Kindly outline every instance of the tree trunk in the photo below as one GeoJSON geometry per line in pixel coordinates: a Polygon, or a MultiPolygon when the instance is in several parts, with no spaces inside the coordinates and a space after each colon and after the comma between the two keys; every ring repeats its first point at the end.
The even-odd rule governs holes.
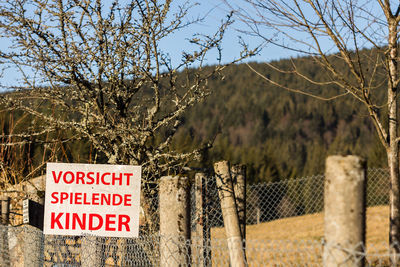
{"type": "Polygon", "coordinates": [[[390,173],[390,223],[389,244],[394,245],[391,252],[392,255],[391,260],[394,265],[398,264],[397,263],[397,257],[393,254],[398,254],[400,253],[398,244],[400,244],[400,205],[399,168],[399,164],[398,149],[395,149],[395,151],[388,151],[388,157],[390,173]]]}
{"type": "Polygon", "coordinates": [[[391,260],[393,265],[396,266],[398,261],[395,254],[400,253],[398,245],[400,244],[400,196],[399,173],[399,162],[398,133],[398,123],[397,98],[398,76],[398,70],[397,59],[398,55],[397,40],[397,23],[394,19],[389,21],[389,45],[388,47],[389,51],[388,65],[389,69],[388,92],[388,106],[389,128],[389,145],[387,149],[388,162],[390,173],[390,223],[389,242],[392,246],[391,253],[391,260]]]}

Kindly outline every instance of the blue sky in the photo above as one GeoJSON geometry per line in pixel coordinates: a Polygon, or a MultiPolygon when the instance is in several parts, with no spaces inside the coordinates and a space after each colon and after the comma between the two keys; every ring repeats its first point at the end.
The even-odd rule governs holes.
{"type": "MultiPolygon", "coordinates": [[[[183,51],[189,51],[193,48],[187,39],[192,37],[196,33],[211,34],[216,32],[221,22],[229,13],[230,9],[223,0],[202,0],[190,10],[187,19],[192,20],[198,17],[206,16],[205,20],[201,23],[193,24],[186,28],[175,33],[164,40],[160,44],[164,53],[168,53],[175,65],[181,61],[183,51]]],[[[261,40],[254,37],[252,38],[240,32],[240,30],[246,30],[246,26],[237,17],[226,33],[222,45],[222,62],[228,62],[239,56],[241,49],[239,41],[240,34],[251,49],[260,44],[261,40]]],[[[278,47],[271,44],[267,44],[259,55],[246,60],[247,61],[253,61],[264,62],[297,56],[295,52],[278,47]]],[[[359,19],[361,28],[365,28],[376,40],[378,44],[385,45],[385,34],[383,31],[383,38],[378,38],[382,36],[377,30],[383,26],[376,22],[369,24],[370,20],[368,16],[359,19]]],[[[15,69],[7,69],[0,80],[0,83],[8,85],[17,85],[19,76],[15,69]]],[[[248,9],[248,6],[243,6],[244,0],[225,0],[230,5],[241,8],[247,12],[255,12],[254,9],[248,9]]],[[[333,53],[337,51],[330,41],[320,37],[324,50],[328,53],[333,53]]],[[[206,64],[211,65],[217,63],[217,53],[210,53],[206,60],[206,64]]],[[[181,5],[187,1],[194,4],[196,0],[174,0],[171,12],[172,13],[176,10],[176,6],[181,5]]],[[[303,38],[303,33],[298,31],[291,32],[289,27],[289,34],[298,37],[298,40],[304,40],[308,42],[307,37],[303,38]]],[[[293,48],[307,50],[307,47],[301,46],[301,43],[294,41],[287,44],[293,48]]],[[[380,10],[375,2],[371,3],[367,0],[362,1],[369,4],[367,10],[380,10]]],[[[0,39],[0,49],[2,50],[10,44],[7,40],[0,39]]],[[[263,27],[263,34],[267,39],[271,38],[273,33],[263,27]]],[[[362,47],[370,47],[366,41],[366,44],[361,44],[362,47]]],[[[347,46],[351,49],[353,43],[349,42],[347,46]]],[[[312,12],[306,15],[312,18],[313,14],[312,12]]],[[[111,3],[107,0],[103,0],[103,3],[111,3]]],[[[381,11],[376,17],[382,16],[381,11]]],[[[365,15],[362,7],[362,14],[365,15]]],[[[121,0],[122,3],[127,0],[121,0]]],[[[306,14],[308,9],[305,9],[306,14]]]]}
{"type": "MultiPolygon", "coordinates": [[[[192,48],[186,38],[192,37],[194,33],[199,33],[210,34],[216,32],[221,22],[229,12],[229,8],[224,4],[222,0],[203,0],[192,8],[187,18],[189,20],[194,19],[199,16],[201,17],[206,16],[206,18],[203,22],[192,25],[172,35],[161,43],[164,51],[170,55],[174,63],[179,63],[182,55],[182,51],[189,50],[192,48]]],[[[223,48],[223,62],[228,62],[238,57],[241,50],[238,35],[244,35],[239,32],[244,26],[237,18],[234,23],[226,33],[222,46],[223,48]]],[[[264,48],[260,55],[255,56],[248,60],[261,62],[290,57],[292,55],[271,45],[264,48]]],[[[19,77],[21,77],[15,69],[8,69],[3,73],[3,77],[0,78],[0,83],[7,85],[14,85],[18,84],[19,77]]],[[[205,64],[211,65],[217,62],[217,53],[210,53],[205,64]]],[[[250,48],[258,45],[260,40],[244,37],[245,41],[250,45],[250,48]]],[[[4,49],[9,45],[8,41],[3,39],[0,43],[0,49],[4,49]]],[[[178,0],[172,3],[176,5],[186,2],[183,0],[178,0]]],[[[235,1],[230,1],[230,3],[235,3],[235,1]]]]}
{"type": "MultiPolygon", "coordinates": [[[[212,33],[216,31],[221,22],[229,13],[229,9],[222,0],[203,0],[194,7],[188,17],[188,19],[195,18],[198,16],[206,16],[204,22],[192,25],[186,29],[176,33],[171,39],[165,42],[165,47],[173,58],[179,58],[181,51],[191,47],[185,39],[192,36],[195,32],[204,33],[212,33]]],[[[230,27],[226,33],[223,43],[223,61],[227,62],[235,58],[237,58],[241,50],[241,46],[239,44],[239,36],[242,36],[245,41],[249,44],[250,48],[259,45],[261,40],[247,36],[245,36],[239,31],[245,29],[245,25],[237,18],[234,18],[235,22],[230,27]]],[[[270,45],[264,48],[260,54],[250,59],[252,61],[267,61],[285,58],[287,58],[294,55],[294,53],[289,54],[289,52],[270,45]]],[[[216,54],[211,54],[208,59],[208,64],[216,64],[216,54]]],[[[230,4],[234,4],[239,1],[229,1],[230,4]]],[[[177,3],[185,1],[177,1],[177,3]]]]}

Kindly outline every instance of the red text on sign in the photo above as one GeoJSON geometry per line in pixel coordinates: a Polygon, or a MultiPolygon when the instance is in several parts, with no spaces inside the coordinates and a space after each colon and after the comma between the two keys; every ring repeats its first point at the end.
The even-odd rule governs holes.
{"type": "Polygon", "coordinates": [[[119,215],[113,214],[108,214],[102,215],[95,213],[84,213],[80,214],[76,213],[65,213],[63,212],[59,213],[51,212],[51,220],[50,229],[57,229],[61,230],[65,229],[80,230],[98,230],[103,229],[106,231],[125,231],[129,232],[130,228],[129,224],[130,222],[130,218],[128,215],[120,214],[119,215]]]}
{"type": "Polygon", "coordinates": [[[120,186],[124,185],[129,186],[131,177],[133,177],[134,173],[128,173],[106,172],[103,173],[99,172],[87,172],[75,171],[77,172],[69,171],[61,171],[55,172],[57,171],[52,171],[53,180],[57,185],[60,181],[66,184],[86,184],[90,185],[94,184],[97,185],[101,184],[106,185],[120,185],[120,186]]]}
{"type": "Polygon", "coordinates": [[[123,194],[97,193],[93,193],[71,192],[56,192],[51,193],[51,204],[64,204],[87,205],[100,205],[121,206],[119,205],[126,206],[131,206],[132,196],[131,194],[123,194]]]}

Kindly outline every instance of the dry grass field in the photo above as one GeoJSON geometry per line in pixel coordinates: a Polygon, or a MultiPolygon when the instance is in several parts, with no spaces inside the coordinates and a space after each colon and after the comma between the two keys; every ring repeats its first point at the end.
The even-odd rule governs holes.
{"type": "MultiPolygon", "coordinates": [[[[260,225],[249,225],[246,229],[247,233],[246,236],[247,256],[250,266],[280,266],[298,264],[302,266],[309,266],[320,265],[322,252],[321,240],[323,237],[323,213],[318,213],[309,215],[287,218],[259,224],[260,225]]],[[[367,209],[367,252],[373,254],[377,254],[387,253],[387,245],[389,224],[388,220],[389,216],[389,210],[387,206],[375,206],[367,209]]],[[[228,254],[224,253],[224,249],[213,249],[225,246],[222,241],[212,246],[213,260],[216,266],[221,266],[228,262],[228,254]]],[[[214,228],[211,232],[212,239],[225,239],[225,232],[223,228],[214,228]]],[[[374,263],[375,259],[370,258],[369,261],[374,263]]]]}

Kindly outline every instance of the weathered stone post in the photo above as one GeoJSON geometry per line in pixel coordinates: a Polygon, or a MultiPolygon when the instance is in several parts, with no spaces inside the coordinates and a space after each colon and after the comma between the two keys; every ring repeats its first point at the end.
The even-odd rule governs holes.
{"type": "Polygon", "coordinates": [[[101,251],[101,247],[98,240],[102,238],[90,235],[83,235],[81,241],[81,266],[94,267],[101,266],[102,258],[101,251]]]}
{"type": "Polygon", "coordinates": [[[261,213],[260,209],[259,204],[257,204],[256,209],[256,224],[260,224],[261,222],[261,213]]]}
{"type": "Polygon", "coordinates": [[[329,156],[326,161],[326,169],[324,205],[325,213],[324,221],[325,229],[325,238],[326,244],[324,248],[323,260],[325,267],[336,266],[364,266],[364,257],[357,253],[363,253],[365,241],[365,214],[366,168],[366,162],[358,157],[354,156],[329,156]]]}
{"type": "Polygon", "coordinates": [[[42,231],[39,229],[30,225],[23,225],[19,227],[13,227],[9,229],[9,242],[10,264],[9,266],[14,267],[25,267],[30,266],[35,267],[44,266],[44,237],[42,231]]]}
{"type": "Polygon", "coordinates": [[[2,197],[1,196],[0,202],[1,200],[1,224],[6,225],[10,224],[9,223],[10,207],[10,198],[6,196],[2,197]]]}
{"type": "Polygon", "coordinates": [[[0,225],[0,267],[6,267],[10,266],[10,254],[8,246],[8,230],[6,226],[4,226],[0,225]]]}
{"type": "Polygon", "coordinates": [[[5,196],[4,196],[0,198],[1,207],[1,216],[0,221],[1,219],[0,225],[4,225],[0,227],[0,255],[3,255],[2,259],[0,259],[0,267],[5,267],[10,265],[10,258],[8,242],[9,242],[8,237],[8,228],[7,226],[9,222],[9,214],[10,198],[5,196]]]}
{"type": "Polygon", "coordinates": [[[231,166],[231,174],[234,186],[234,191],[236,202],[238,215],[242,239],[245,240],[246,238],[246,169],[245,165],[240,165],[239,164],[231,166]]]}
{"type": "Polygon", "coordinates": [[[160,221],[160,233],[161,237],[160,244],[160,251],[161,257],[160,262],[160,266],[171,267],[186,266],[190,264],[190,244],[187,243],[190,241],[190,206],[189,181],[187,177],[175,176],[167,176],[161,178],[159,188],[159,199],[160,221]]]}
{"type": "Polygon", "coordinates": [[[195,218],[195,229],[194,234],[191,238],[192,242],[192,262],[193,266],[211,266],[211,253],[209,245],[210,231],[207,214],[208,214],[207,206],[205,202],[205,196],[207,192],[207,175],[204,173],[195,173],[195,201],[196,205],[194,214],[195,218]]]}
{"type": "Polygon", "coordinates": [[[24,256],[25,266],[40,267],[44,265],[44,238],[42,230],[30,225],[23,225],[25,235],[24,244],[24,256]]]}
{"type": "Polygon", "coordinates": [[[226,234],[230,258],[230,265],[233,267],[241,267],[246,266],[246,261],[244,249],[242,243],[242,238],[240,228],[239,221],[235,199],[234,191],[231,174],[230,173],[229,163],[226,161],[222,161],[214,164],[214,167],[221,206],[226,234]]]}

